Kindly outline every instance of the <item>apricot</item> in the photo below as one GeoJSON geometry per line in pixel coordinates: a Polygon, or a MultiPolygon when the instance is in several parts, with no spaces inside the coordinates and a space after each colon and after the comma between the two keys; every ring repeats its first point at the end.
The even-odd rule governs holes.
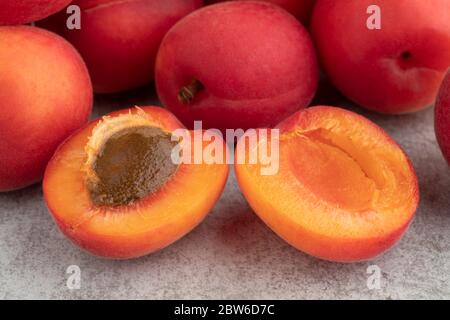
{"type": "Polygon", "coordinates": [[[450,165],[450,70],[449,70],[442,84],[438,98],[436,103],[435,114],[435,129],[437,138],[443,154],[450,165]]]}
{"type": "MultiPolygon", "coordinates": [[[[200,223],[220,196],[228,176],[228,167],[225,162],[207,164],[203,162],[195,164],[173,162],[172,154],[178,138],[172,133],[183,126],[171,113],[164,109],[153,107],[141,107],[114,112],[103,118],[92,122],[67,139],[58,149],[46,169],[43,184],[44,195],[50,212],[62,232],[77,245],[96,255],[109,258],[124,259],[142,256],[167,246],[183,236],[200,223]]],[[[199,146],[205,150],[207,144],[203,143],[199,146]]],[[[226,148],[222,139],[218,141],[226,148]]]]}
{"type": "MultiPolygon", "coordinates": [[[[340,262],[349,262],[370,259],[390,248],[404,233],[411,221],[418,205],[418,184],[415,172],[406,155],[394,141],[380,128],[368,120],[352,112],[333,107],[320,106],[299,111],[278,125],[279,133],[279,171],[274,175],[260,175],[261,164],[235,164],[236,176],[242,191],[251,206],[259,217],[279,236],[296,248],[318,258],[340,262]]],[[[246,157],[255,156],[256,148],[246,147],[246,157]]],[[[268,142],[260,137],[258,143],[262,144],[268,142]]],[[[237,151],[245,141],[238,141],[237,151]]]]}
{"type": "Polygon", "coordinates": [[[327,74],[336,87],[346,96],[361,106],[374,111],[390,114],[401,114],[421,110],[433,104],[441,82],[450,63],[450,1],[446,0],[427,1],[419,0],[369,0],[349,1],[317,0],[312,19],[312,31],[322,63],[327,74]]]}
{"type": "MultiPolygon", "coordinates": [[[[260,0],[275,4],[280,6],[292,14],[302,22],[306,25],[308,25],[316,0],[260,0]]],[[[225,1],[223,0],[210,0],[209,3],[215,3],[225,1]]],[[[242,1],[244,0],[239,0],[242,1]]]]}
{"type": "Polygon", "coordinates": [[[91,75],[95,92],[110,93],[129,90],[149,83],[153,78],[155,61],[158,48],[164,35],[178,20],[192,11],[202,6],[202,0],[134,0],[128,1],[106,0],[91,0],[85,1],[77,0],[72,3],[81,7],[81,29],[69,30],[66,26],[69,15],[63,12],[43,21],[40,25],[63,36],[77,48],[85,60],[91,75]]]}
{"type": "Polygon", "coordinates": [[[68,42],[54,34],[39,28],[24,26],[0,27],[0,99],[2,107],[0,117],[0,191],[6,191],[24,187],[40,180],[44,172],[47,163],[60,143],[72,133],[87,122],[92,108],[93,96],[91,83],[86,66],[77,52],[68,42]]]}
{"type": "Polygon", "coordinates": [[[318,68],[313,45],[308,33],[296,19],[275,5],[263,2],[232,1],[205,7],[191,14],[180,21],[168,32],[161,45],[157,58],[155,75],[158,94],[162,102],[166,106],[188,127],[192,127],[194,120],[202,120],[205,128],[231,129],[236,128],[247,128],[274,125],[282,119],[309,104],[315,93],[318,81],[318,68]]]}
{"type": "Polygon", "coordinates": [[[73,0],[0,0],[0,25],[15,25],[28,23],[45,18],[57,12],[62,9],[73,0]]]}

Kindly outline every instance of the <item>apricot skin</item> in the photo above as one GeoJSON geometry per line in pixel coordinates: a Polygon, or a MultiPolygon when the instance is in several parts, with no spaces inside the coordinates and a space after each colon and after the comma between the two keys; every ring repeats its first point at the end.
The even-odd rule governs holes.
{"type": "MultiPolygon", "coordinates": [[[[262,1],[269,2],[280,6],[292,14],[302,22],[306,25],[308,25],[316,0],[260,0],[262,1]]],[[[216,3],[221,2],[224,0],[218,1],[220,0],[211,0],[207,3],[216,3]]],[[[243,1],[241,0],[235,0],[238,1],[243,1]]]]}
{"type": "Polygon", "coordinates": [[[28,23],[36,21],[47,17],[54,13],[58,12],[71,2],[71,0],[0,0],[0,25],[16,25],[28,23]]]}
{"type": "Polygon", "coordinates": [[[160,100],[188,127],[192,127],[194,120],[202,120],[204,128],[217,128],[223,130],[230,128],[246,128],[274,125],[285,117],[309,104],[316,91],[318,79],[318,69],[313,44],[306,29],[294,18],[278,7],[264,2],[232,1],[205,7],[184,18],[169,31],[161,44],[156,63],[156,84],[160,100]],[[181,88],[190,84],[193,79],[200,81],[204,87],[189,104],[179,102],[178,95],[181,88]]]}
{"type": "MultiPolygon", "coordinates": [[[[242,192],[257,215],[277,234],[287,242],[299,250],[321,259],[338,262],[353,262],[372,259],[393,246],[403,235],[412,220],[418,205],[419,198],[417,177],[410,161],[395,142],[380,128],[361,116],[339,108],[329,107],[314,107],[297,112],[277,126],[280,131],[280,171],[274,176],[262,176],[258,174],[260,165],[235,164],[236,176],[242,192]],[[296,149],[287,143],[297,135],[312,133],[319,128],[329,128],[326,130],[342,130],[342,139],[351,144],[360,141],[359,151],[349,156],[351,161],[355,160],[368,167],[364,169],[363,175],[379,175],[375,179],[379,191],[375,191],[372,206],[366,209],[349,210],[345,201],[337,204],[321,195],[341,185],[340,174],[346,175],[345,171],[335,175],[334,170],[321,179],[326,181],[324,187],[327,191],[310,189],[304,178],[309,176],[314,178],[318,172],[311,172],[315,162],[298,169],[288,155],[309,156],[303,154],[306,149],[296,149]],[[353,139],[346,140],[349,130],[353,139]],[[366,155],[364,150],[374,153],[366,155]]],[[[360,200],[358,195],[352,193],[344,196],[349,200],[356,202],[360,200]]],[[[339,152],[347,152],[343,145],[335,149],[339,152]]],[[[239,140],[237,150],[242,142],[239,140]]],[[[361,190],[362,195],[367,191],[361,190]]],[[[332,158],[328,161],[337,161],[332,158]]]]}
{"type": "Polygon", "coordinates": [[[72,133],[87,122],[91,112],[93,99],[92,88],[86,66],[77,52],[68,42],[56,35],[45,30],[33,27],[21,26],[9,27],[0,27],[0,98],[2,109],[0,116],[0,191],[7,191],[24,187],[40,180],[48,161],[59,144],[72,133]]]}
{"type": "Polygon", "coordinates": [[[449,70],[442,84],[438,98],[436,103],[435,116],[435,129],[437,138],[443,154],[450,165],[450,70],[449,70]]]}
{"type": "MultiPolygon", "coordinates": [[[[135,258],[152,253],[171,244],[192,230],[202,221],[221,195],[228,176],[228,165],[224,164],[209,165],[205,164],[181,164],[173,175],[160,190],[126,206],[116,207],[98,207],[93,204],[85,184],[85,178],[80,169],[86,158],[84,149],[93,129],[100,119],[90,123],[75,133],[60,146],[49,163],[44,176],[43,187],[44,196],[51,215],[62,232],[76,245],[97,256],[114,259],[126,259],[135,258]],[[65,186],[63,191],[61,185],[65,186]]],[[[184,127],[168,110],[156,107],[139,107],[147,113],[156,127],[163,128],[169,132],[184,127]]],[[[107,115],[113,117],[125,114],[138,112],[136,108],[117,111],[107,115]]]]}
{"type": "Polygon", "coordinates": [[[142,86],[153,80],[154,66],[158,48],[166,32],[180,19],[192,11],[202,6],[202,0],[134,0],[130,1],[98,0],[83,1],[77,0],[72,3],[81,7],[81,30],[68,30],[66,26],[67,14],[62,12],[41,22],[40,26],[51,30],[63,36],[77,48],[86,62],[91,75],[95,92],[102,93],[110,93],[124,91],[142,86]]]}
{"type": "Polygon", "coordinates": [[[347,97],[363,107],[377,112],[391,114],[401,114],[421,110],[433,104],[441,82],[450,63],[450,1],[446,0],[427,1],[417,0],[368,0],[348,1],[318,0],[313,13],[311,28],[323,67],[334,85],[347,97]],[[368,30],[367,20],[371,15],[366,13],[370,5],[378,5],[381,10],[381,30],[368,30]]]}

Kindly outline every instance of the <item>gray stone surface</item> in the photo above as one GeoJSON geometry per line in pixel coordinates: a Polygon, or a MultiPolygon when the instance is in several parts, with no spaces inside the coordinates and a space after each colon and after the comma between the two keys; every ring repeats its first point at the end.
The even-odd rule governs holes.
{"type": "MultiPolygon", "coordinates": [[[[0,299],[25,298],[62,299],[94,298],[193,299],[362,299],[407,299],[450,298],[450,170],[439,151],[433,131],[433,111],[429,110],[412,115],[393,117],[371,114],[357,109],[387,130],[402,146],[410,156],[419,175],[421,191],[421,205],[409,230],[396,247],[374,261],[354,264],[340,264],[321,261],[297,251],[282,241],[254,215],[239,191],[233,172],[220,200],[203,223],[187,236],[169,247],[153,255],[130,261],[112,261],[96,258],[76,248],[60,234],[48,213],[42,198],[42,191],[39,185],[15,192],[0,194],[0,299]],[[81,269],[82,282],[80,290],[69,290],[66,285],[67,277],[66,270],[69,265],[78,265],[81,269]],[[381,289],[369,290],[366,284],[367,278],[366,269],[373,263],[382,269],[381,289]]],[[[144,89],[126,96],[99,97],[96,102],[95,115],[103,114],[115,109],[153,101],[144,89]]]]}

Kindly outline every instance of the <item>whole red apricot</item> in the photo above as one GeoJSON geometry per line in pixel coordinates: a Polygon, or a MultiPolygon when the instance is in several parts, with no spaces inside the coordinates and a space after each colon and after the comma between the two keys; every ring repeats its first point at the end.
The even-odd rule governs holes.
{"type": "MultiPolygon", "coordinates": [[[[317,0],[260,0],[275,4],[280,6],[295,16],[301,21],[306,24],[308,24],[313,10],[314,5],[317,0]]],[[[221,2],[224,0],[210,0],[209,3],[214,3],[221,2]]]]}
{"type": "Polygon", "coordinates": [[[48,161],[59,144],[74,131],[87,122],[92,106],[92,89],[87,69],[80,56],[70,44],[58,36],[42,29],[24,26],[0,27],[0,99],[2,107],[0,115],[0,191],[6,191],[23,187],[32,184],[41,178],[48,161]]]}
{"type": "Polygon", "coordinates": [[[435,125],[436,135],[440,146],[443,153],[449,164],[450,164],[450,69],[447,74],[441,87],[439,95],[437,100],[435,112],[435,125]]]}
{"type": "Polygon", "coordinates": [[[308,105],[313,97],[317,87],[318,77],[318,69],[313,45],[308,33],[298,21],[284,10],[269,3],[253,1],[232,1],[206,7],[191,14],[180,21],[168,32],[161,45],[157,58],[155,75],[158,94],[162,102],[166,106],[188,127],[192,127],[194,120],[202,120],[204,127],[221,129],[232,128],[245,128],[274,125],[289,114],[308,105]]]}
{"type": "Polygon", "coordinates": [[[35,21],[45,18],[62,9],[73,0],[0,0],[0,25],[13,25],[29,23],[35,21]]]}
{"type": "Polygon", "coordinates": [[[312,31],[322,63],[328,76],[334,84],[344,95],[365,108],[382,113],[399,114],[421,110],[433,104],[441,82],[450,63],[450,1],[446,0],[425,1],[421,0],[363,0],[353,1],[317,0],[312,19],[312,31]]]}
{"type": "Polygon", "coordinates": [[[110,93],[129,90],[144,85],[153,79],[155,58],[161,41],[167,31],[180,19],[192,11],[202,6],[202,0],[136,0],[126,1],[104,0],[77,0],[72,3],[81,7],[81,29],[69,30],[66,26],[68,15],[64,12],[43,21],[40,25],[53,31],[63,36],[77,48],[86,62],[90,73],[95,91],[101,93],[110,93]]]}

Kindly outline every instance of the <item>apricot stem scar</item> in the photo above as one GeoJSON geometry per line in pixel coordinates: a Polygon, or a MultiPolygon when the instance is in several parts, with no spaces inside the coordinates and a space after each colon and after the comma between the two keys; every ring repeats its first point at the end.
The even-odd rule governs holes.
{"type": "Polygon", "coordinates": [[[183,104],[191,104],[194,99],[197,93],[204,89],[204,88],[203,84],[199,81],[195,79],[193,79],[191,83],[188,85],[181,88],[178,94],[178,100],[183,104]]]}
{"type": "Polygon", "coordinates": [[[405,60],[406,60],[410,59],[412,55],[410,51],[405,51],[401,54],[401,58],[405,60]]]}

